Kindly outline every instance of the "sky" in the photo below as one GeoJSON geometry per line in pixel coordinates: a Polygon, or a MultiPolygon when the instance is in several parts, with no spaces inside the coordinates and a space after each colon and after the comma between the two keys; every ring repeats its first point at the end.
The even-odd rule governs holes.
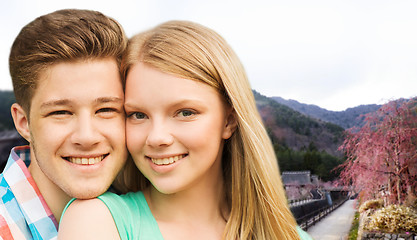
{"type": "Polygon", "coordinates": [[[13,90],[8,69],[8,57],[11,45],[22,27],[39,16],[62,8],[74,8],[98,10],[120,22],[129,37],[163,22],[176,19],[194,21],[213,29],[225,38],[240,58],[248,75],[252,88],[268,97],[277,96],[319,106],[329,110],[338,111],[364,104],[383,104],[392,99],[417,97],[417,1],[411,0],[279,0],[209,0],[119,0],[115,1],[95,0],[73,0],[69,1],[43,0],[0,1],[0,24],[2,35],[0,39],[0,90],[13,90]]]}

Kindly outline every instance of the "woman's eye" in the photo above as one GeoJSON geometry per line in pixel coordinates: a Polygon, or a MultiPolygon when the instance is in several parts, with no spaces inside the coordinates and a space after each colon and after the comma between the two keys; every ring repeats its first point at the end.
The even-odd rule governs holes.
{"type": "Polygon", "coordinates": [[[129,118],[139,119],[143,119],[147,118],[146,114],[145,114],[141,112],[135,112],[128,115],[129,118]]]}
{"type": "Polygon", "coordinates": [[[196,114],[195,111],[189,110],[181,110],[178,114],[179,117],[187,117],[187,118],[195,115],[196,114]]]}

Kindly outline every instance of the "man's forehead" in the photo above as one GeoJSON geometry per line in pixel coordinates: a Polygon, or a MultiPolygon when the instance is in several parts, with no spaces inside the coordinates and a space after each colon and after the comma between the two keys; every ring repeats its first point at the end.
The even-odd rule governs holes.
{"type": "MultiPolygon", "coordinates": [[[[62,99],[56,99],[48,100],[44,102],[41,103],[41,108],[45,108],[55,106],[74,105],[77,101],[76,99],[64,98],[62,99]]],[[[123,104],[123,98],[119,97],[109,96],[102,96],[104,97],[99,97],[92,100],[91,103],[95,105],[99,105],[105,103],[112,103],[123,104]]]]}
{"type": "Polygon", "coordinates": [[[63,62],[59,62],[51,65],[43,69],[39,75],[37,85],[30,103],[31,106],[37,108],[46,108],[52,106],[75,105],[89,104],[94,105],[108,102],[123,103],[124,95],[120,72],[116,60],[112,58],[105,58],[101,59],[93,59],[63,62]]]}

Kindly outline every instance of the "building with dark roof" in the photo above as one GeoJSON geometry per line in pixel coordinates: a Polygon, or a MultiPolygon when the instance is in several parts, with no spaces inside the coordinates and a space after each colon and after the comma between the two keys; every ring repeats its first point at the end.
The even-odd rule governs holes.
{"type": "Polygon", "coordinates": [[[282,180],[284,185],[294,185],[303,186],[313,184],[312,179],[313,179],[310,171],[287,171],[282,173],[282,180]]]}
{"type": "Polygon", "coordinates": [[[319,183],[317,175],[311,175],[311,171],[287,171],[282,173],[281,177],[286,191],[287,197],[289,200],[310,199],[319,199],[323,196],[315,190],[319,183]]]}

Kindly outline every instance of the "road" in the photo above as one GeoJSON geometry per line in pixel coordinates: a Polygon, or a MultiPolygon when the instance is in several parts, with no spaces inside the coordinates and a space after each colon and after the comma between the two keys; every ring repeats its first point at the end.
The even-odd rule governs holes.
{"type": "Polygon", "coordinates": [[[341,206],[331,213],[326,217],[307,230],[311,237],[312,237],[316,240],[346,240],[354,217],[355,212],[356,200],[348,200],[341,206]]]}

